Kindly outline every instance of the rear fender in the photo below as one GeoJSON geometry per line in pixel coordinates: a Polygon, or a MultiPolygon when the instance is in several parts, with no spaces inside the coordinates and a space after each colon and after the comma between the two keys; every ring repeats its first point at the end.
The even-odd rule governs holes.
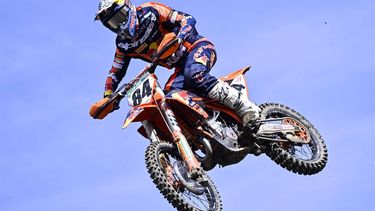
{"type": "Polygon", "coordinates": [[[249,66],[242,69],[236,71],[220,78],[222,80],[226,82],[246,96],[248,96],[248,88],[246,80],[244,76],[244,74],[252,67],[250,66],[249,66]]]}

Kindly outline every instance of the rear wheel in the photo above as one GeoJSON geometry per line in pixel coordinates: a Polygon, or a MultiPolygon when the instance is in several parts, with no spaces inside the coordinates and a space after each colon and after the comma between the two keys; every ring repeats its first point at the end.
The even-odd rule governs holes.
{"type": "Polygon", "coordinates": [[[272,143],[266,154],[279,165],[286,169],[295,173],[306,175],[310,175],[318,173],[326,166],[328,155],[326,146],[322,137],[314,126],[309,121],[296,111],[286,106],[275,103],[267,103],[260,105],[261,110],[261,119],[279,118],[283,118],[282,124],[287,124],[299,127],[301,131],[295,134],[302,143],[288,142],[272,143]]]}
{"type": "Polygon", "coordinates": [[[151,178],[164,197],[175,207],[179,210],[215,210],[213,211],[222,210],[221,198],[217,190],[212,181],[202,169],[199,173],[204,175],[205,179],[204,182],[195,181],[205,188],[203,194],[197,194],[192,192],[183,185],[173,167],[176,162],[180,164],[182,160],[175,146],[169,143],[163,142],[154,142],[146,149],[146,165],[151,178]]]}

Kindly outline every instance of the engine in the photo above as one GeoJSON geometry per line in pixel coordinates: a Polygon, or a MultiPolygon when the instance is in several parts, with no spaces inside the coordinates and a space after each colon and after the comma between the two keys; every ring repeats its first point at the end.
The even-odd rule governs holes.
{"type": "Polygon", "coordinates": [[[215,111],[212,117],[212,118],[207,121],[207,123],[211,131],[215,136],[214,136],[216,140],[226,147],[229,148],[233,149],[234,148],[238,148],[238,139],[237,126],[228,126],[224,120],[220,117],[220,113],[215,111]]]}

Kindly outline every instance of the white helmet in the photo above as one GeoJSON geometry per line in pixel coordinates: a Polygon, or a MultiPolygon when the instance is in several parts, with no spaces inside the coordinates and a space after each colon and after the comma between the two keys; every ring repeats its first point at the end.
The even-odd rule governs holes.
{"type": "Polygon", "coordinates": [[[136,7],[128,0],[100,0],[98,9],[95,16],[95,20],[100,20],[103,24],[106,27],[115,33],[126,38],[130,38],[131,39],[135,36],[135,32],[138,25],[138,19],[136,11],[136,7]]]}

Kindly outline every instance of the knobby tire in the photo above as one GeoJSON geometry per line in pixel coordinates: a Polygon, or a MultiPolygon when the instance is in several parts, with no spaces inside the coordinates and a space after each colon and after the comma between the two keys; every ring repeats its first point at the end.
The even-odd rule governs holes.
{"type": "Polygon", "coordinates": [[[317,173],[321,171],[326,166],[328,157],[327,148],[325,143],[322,137],[314,126],[304,117],[296,111],[284,105],[276,103],[265,103],[260,105],[261,110],[261,119],[266,119],[272,117],[291,117],[297,120],[303,124],[309,131],[312,143],[308,145],[311,145],[312,150],[311,150],[314,157],[310,159],[302,159],[294,155],[290,150],[283,148],[280,144],[273,142],[269,147],[269,149],[266,154],[275,162],[282,167],[288,170],[298,174],[307,175],[312,175],[317,173]]]}
{"type": "Polygon", "coordinates": [[[210,208],[204,209],[199,209],[193,206],[195,205],[190,203],[182,196],[182,192],[177,190],[168,180],[166,169],[163,165],[160,156],[166,154],[170,157],[175,157],[173,158],[177,160],[181,160],[176,148],[173,144],[165,142],[154,142],[149,145],[147,149],[145,154],[146,166],[151,177],[154,183],[159,190],[162,195],[178,210],[187,210],[191,211],[206,210],[212,210],[217,211],[222,210],[222,205],[221,198],[214,184],[208,175],[204,171],[201,173],[205,174],[208,180],[205,193],[204,193],[207,200],[211,203],[210,208]]]}

